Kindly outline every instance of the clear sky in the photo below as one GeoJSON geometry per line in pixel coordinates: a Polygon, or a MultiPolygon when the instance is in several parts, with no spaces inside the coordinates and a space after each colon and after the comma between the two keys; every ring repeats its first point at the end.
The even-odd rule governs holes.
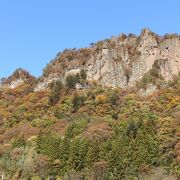
{"type": "Polygon", "coordinates": [[[56,54],[66,48],[77,48],[87,46],[92,42],[111,37],[113,35],[117,35],[122,32],[139,34],[142,28],[147,27],[160,34],[169,33],[180,33],[180,0],[0,0],[0,78],[10,75],[16,68],[21,67],[27,69],[32,74],[36,76],[41,75],[42,70],[50,60],[54,58],[56,54]]]}

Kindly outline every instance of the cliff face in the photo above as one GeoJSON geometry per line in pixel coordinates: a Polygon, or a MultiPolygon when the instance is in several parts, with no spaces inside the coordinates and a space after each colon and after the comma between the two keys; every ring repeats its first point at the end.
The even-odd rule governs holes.
{"type": "Polygon", "coordinates": [[[92,44],[90,48],[83,48],[78,50],[74,49],[66,50],[62,53],[59,53],[55,59],[44,69],[44,74],[41,76],[40,81],[36,86],[35,91],[38,91],[45,88],[51,81],[55,80],[60,79],[64,82],[67,75],[72,74],[76,74],[82,69],[87,70],[87,80],[92,81],[97,81],[103,85],[107,86],[116,87],[124,87],[133,85],[142,78],[144,74],[150,70],[155,62],[158,61],[159,72],[162,76],[167,81],[172,79],[174,75],[178,75],[180,71],[180,36],[174,34],[170,35],[166,35],[162,37],[152,32],[148,29],[144,29],[138,37],[132,34],[127,36],[123,34],[117,37],[113,37],[109,39],[92,44]]]}

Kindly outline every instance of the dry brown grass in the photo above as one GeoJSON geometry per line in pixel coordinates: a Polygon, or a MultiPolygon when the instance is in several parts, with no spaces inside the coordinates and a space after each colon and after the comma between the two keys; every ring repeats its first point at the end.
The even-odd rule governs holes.
{"type": "Polygon", "coordinates": [[[58,135],[63,136],[64,135],[66,130],[68,126],[68,122],[61,120],[58,121],[54,124],[53,129],[58,135]]]}
{"type": "Polygon", "coordinates": [[[27,124],[22,124],[19,128],[20,132],[19,135],[25,137],[27,139],[31,137],[32,136],[34,136],[38,134],[39,132],[39,130],[37,128],[33,127],[32,127],[30,123],[25,123],[27,124]]]}
{"type": "Polygon", "coordinates": [[[84,134],[87,138],[93,139],[96,138],[106,138],[110,137],[110,136],[112,133],[112,129],[110,125],[106,122],[91,122],[88,126],[84,134]]]}

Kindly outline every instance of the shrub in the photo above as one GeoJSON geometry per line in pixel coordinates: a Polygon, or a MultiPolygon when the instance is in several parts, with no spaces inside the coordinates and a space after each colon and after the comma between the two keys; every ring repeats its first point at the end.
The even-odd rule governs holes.
{"type": "Polygon", "coordinates": [[[148,73],[145,74],[141,80],[136,83],[137,88],[141,89],[142,88],[146,88],[147,84],[151,84],[149,83],[155,84],[157,79],[148,72],[148,73]]]}
{"type": "Polygon", "coordinates": [[[116,105],[118,101],[119,97],[119,94],[115,92],[113,93],[109,96],[109,100],[111,104],[112,105],[116,105]]]}
{"type": "Polygon", "coordinates": [[[72,101],[74,111],[77,111],[83,104],[85,100],[85,97],[83,96],[75,95],[72,101]]]}
{"type": "Polygon", "coordinates": [[[60,92],[63,86],[61,81],[54,81],[56,82],[52,82],[50,85],[51,90],[52,88],[50,99],[49,97],[49,101],[50,105],[55,105],[60,99],[60,95],[59,97],[60,93],[60,92]]]}
{"type": "Polygon", "coordinates": [[[70,75],[66,77],[66,86],[71,89],[75,88],[75,86],[79,81],[80,79],[79,74],[75,74],[77,75],[70,75]]]}
{"type": "Polygon", "coordinates": [[[136,85],[139,89],[142,88],[146,88],[147,84],[155,84],[156,86],[157,82],[158,79],[163,80],[163,78],[161,74],[160,73],[160,64],[164,62],[164,61],[160,59],[161,60],[156,60],[153,65],[151,70],[145,74],[144,75],[140,81],[139,82],[138,81],[136,85]]]}
{"type": "Polygon", "coordinates": [[[142,164],[146,164],[150,166],[156,164],[158,161],[158,141],[155,136],[155,133],[152,131],[146,131],[146,125],[144,124],[143,123],[140,127],[138,123],[134,121],[130,122],[125,121],[120,123],[120,125],[116,126],[114,130],[114,134],[111,139],[108,140],[101,145],[101,157],[108,162],[109,165],[108,170],[108,177],[117,179],[115,178],[129,179],[127,178],[132,177],[134,178],[138,176],[138,173],[142,164]]]}
{"type": "Polygon", "coordinates": [[[91,147],[91,144],[89,140],[80,138],[76,138],[74,139],[73,139],[70,145],[69,153],[68,166],[71,167],[69,168],[74,170],[77,171],[75,172],[80,171],[86,167],[87,167],[88,161],[88,154],[91,147]]]}
{"type": "Polygon", "coordinates": [[[60,138],[57,136],[53,134],[49,133],[50,134],[42,134],[38,135],[36,142],[36,149],[38,153],[44,154],[52,158],[53,159],[57,159],[59,156],[59,152],[61,144],[61,138],[60,138]]]}
{"type": "Polygon", "coordinates": [[[81,69],[80,71],[80,75],[78,72],[76,75],[72,74],[73,75],[68,75],[66,78],[66,86],[71,89],[75,88],[76,84],[79,83],[83,85],[84,84],[87,77],[87,74],[85,70],[83,69],[81,69]]]}
{"type": "Polygon", "coordinates": [[[46,118],[39,119],[41,118],[38,118],[34,119],[31,123],[31,124],[33,127],[46,128],[50,127],[56,122],[52,119],[46,118]]]}
{"type": "Polygon", "coordinates": [[[25,147],[26,145],[26,141],[24,137],[25,136],[20,136],[16,138],[12,141],[12,147],[16,148],[21,147],[25,147]]]}
{"type": "Polygon", "coordinates": [[[87,73],[86,70],[82,69],[81,68],[80,74],[80,78],[84,81],[85,81],[87,77],[87,73]]]}
{"type": "Polygon", "coordinates": [[[87,126],[88,124],[88,119],[84,118],[83,119],[79,119],[71,124],[72,125],[68,125],[70,126],[68,127],[66,132],[65,135],[67,138],[73,138],[78,135],[82,133],[87,126]]]}
{"type": "Polygon", "coordinates": [[[0,169],[6,173],[9,175],[7,176],[13,176],[17,170],[18,168],[17,163],[11,158],[11,154],[9,153],[7,153],[3,155],[0,159],[0,169]]]}
{"type": "Polygon", "coordinates": [[[105,95],[101,94],[96,96],[96,101],[99,103],[104,103],[107,99],[107,97],[105,95]]]}
{"type": "Polygon", "coordinates": [[[71,111],[73,106],[72,101],[72,97],[70,96],[65,96],[62,100],[60,105],[59,105],[55,111],[54,115],[59,119],[67,117],[69,117],[71,111]]]}

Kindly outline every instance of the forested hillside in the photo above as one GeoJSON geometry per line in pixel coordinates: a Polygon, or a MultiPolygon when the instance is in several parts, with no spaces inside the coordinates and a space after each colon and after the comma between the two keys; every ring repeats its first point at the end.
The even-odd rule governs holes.
{"type": "Polygon", "coordinates": [[[163,175],[169,177],[172,175],[176,180],[180,175],[180,79],[177,75],[173,80],[166,83],[148,96],[142,96],[139,92],[140,88],[145,86],[150,75],[147,74],[135,87],[128,87],[124,89],[104,87],[95,82],[92,83],[85,89],[86,79],[86,72],[82,69],[80,74],[67,76],[65,84],[60,81],[52,81],[47,88],[38,92],[34,92],[35,80],[25,81],[13,89],[5,86],[0,92],[0,169],[6,179],[37,179],[49,177],[52,179],[114,179],[146,179],[155,171],[159,169],[166,173],[163,175]],[[74,85],[78,82],[84,85],[82,89],[76,89],[74,85]]]}

